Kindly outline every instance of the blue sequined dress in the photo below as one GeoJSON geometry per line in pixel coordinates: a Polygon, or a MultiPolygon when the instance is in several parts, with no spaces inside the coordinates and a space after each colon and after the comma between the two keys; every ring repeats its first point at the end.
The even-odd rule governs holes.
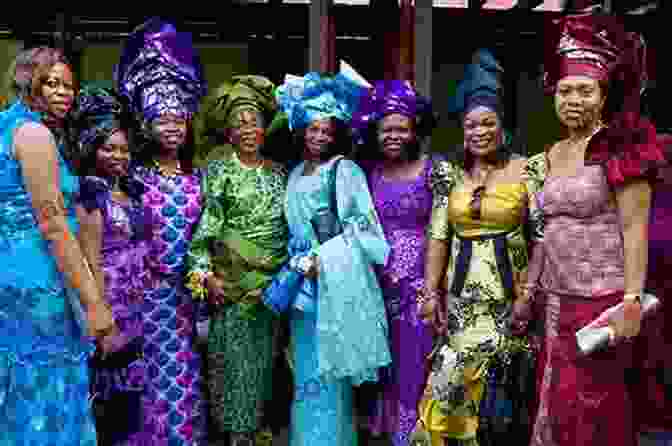
{"type": "MultiPolygon", "coordinates": [[[[26,190],[20,164],[14,157],[13,135],[16,129],[27,123],[40,123],[39,115],[30,111],[19,101],[0,114],[0,446],[96,446],[96,436],[89,400],[89,381],[87,361],[93,347],[82,334],[66,297],[64,280],[37,225],[29,195],[26,190]]],[[[60,185],[68,215],[69,228],[76,234],[78,226],[74,210],[80,184],[59,153],[60,185]]]]}

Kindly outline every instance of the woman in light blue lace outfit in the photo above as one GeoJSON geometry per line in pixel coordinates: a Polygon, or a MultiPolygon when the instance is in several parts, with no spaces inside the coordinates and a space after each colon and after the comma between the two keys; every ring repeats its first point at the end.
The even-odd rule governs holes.
{"type": "Polygon", "coordinates": [[[357,446],[357,437],[353,411],[353,385],[378,380],[378,369],[390,365],[391,359],[387,338],[388,331],[384,303],[373,265],[385,263],[389,251],[369,193],[365,174],[356,164],[337,155],[350,150],[351,142],[346,124],[352,114],[345,93],[354,87],[344,77],[325,78],[310,73],[303,80],[312,84],[295,103],[288,101],[282,95],[284,86],[279,89],[279,103],[289,118],[290,126],[304,149],[303,162],[293,169],[289,179],[285,209],[291,237],[290,245],[291,265],[306,276],[303,285],[290,307],[290,355],[294,373],[295,389],[290,432],[290,446],[357,446]],[[313,226],[312,219],[331,208],[344,231],[325,236],[327,224],[313,226]]]}
{"type": "Polygon", "coordinates": [[[77,240],[75,234],[84,242],[87,234],[78,232],[76,199],[79,191],[79,181],[70,171],[63,154],[63,139],[56,141],[74,96],[71,70],[59,51],[47,48],[36,48],[20,54],[12,73],[18,101],[0,115],[0,445],[15,446],[96,446],[96,434],[90,410],[88,369],[87,361],[93,349],[88,333],[101,337],[116,333],[111,311],[105,304],[93,274],[88,272],[84,254],[88,245],[77,240]],[[66,288],[78,289],[83,307],[72,307],[66,288]],[[84,314],[74,312],[74,308],[85,308],[84,314]],[[76,314],[82,316],[78,325],[76,314]]]}

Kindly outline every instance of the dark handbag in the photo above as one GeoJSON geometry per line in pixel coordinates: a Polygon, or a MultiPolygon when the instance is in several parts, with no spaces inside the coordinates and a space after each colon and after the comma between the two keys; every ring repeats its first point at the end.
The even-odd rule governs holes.
{"type": "Polygon", "coordinates": [[[320,210],[311,220],[311,224],[316,235],[317,239],[320,244],[324,243],[342,233],[343,229],[338,216],[338,208],[336,186],[337,169],[342,158],[338,158],[333,164],[330,170],[328,186],[330,188],[329,205],[326,209],[320,210]]]}

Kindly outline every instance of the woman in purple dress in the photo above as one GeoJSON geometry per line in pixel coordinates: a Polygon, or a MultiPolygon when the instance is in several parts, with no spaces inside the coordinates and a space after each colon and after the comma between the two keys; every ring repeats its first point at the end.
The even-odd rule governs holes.
{"type": "Polygon", "coordinates": [[[130,155],[128,139],[128,121],[124,122],[121,104],[111,90],[85,86],[81,91],[74,121],[78,131],[80,172],[82,176],[80,190],[82,204],[88,215],[80,220],[82,227],[90,226],[96,235],[97,249],[89,254],[89,258],[96,259],[93,267],[104,296],[111,307],[120,332],[112,341],[112,353],[103,358],[97,355],[91,362],[98,437],[101,445],[150,445],[150,440],[143,437],[141,426],[140,398],[145,374],[144,362],[142,358],[142,307],[144,290],[150,285],[147,261],[147,221],[145,209],[141,201],[142,185],[128,178],[130,155]]]}
{"type": "Polygon", "coordinates": [[[364,131],[361,141],[365,148],[359,152],[368,174],[370,191],[386,237],[392,248],[388,263],[379,270],[379,278],[384,296],[390,330],[390,339],[393,362],[381,392],[375,404],[370,422],[372,432],[377,435],[387,433],[394,446],[408,446],[410,433],[414,429],[418,417],[417,408],[423,391],[427,373],[427,357],[432,347],[432,328],[417,316],[416,297],[423,287],[426,239],[425,232],[432,213],[432,195],[429,185],[432,159],[421,151],[422,138],[431,128],[432,116],[428,102],[419,96],[408,83],[400,81],[378,82],[373,91],[364,101],[353,125],[364,131]]]}
{"type": "Polygon", "coordinates": [[[190,139],[190,121],[207,89],[198,57],[194,52],[190,35],[177,32],[173,26],[152,18],[130,36],[117,71],[118,89],[129,101],[136,113],[142,117],[140,161],[131,174],[144,185],[143,203],[151,209],[149,258],[152,284],[145,294],[143,306],[144,356],[147,372],[143,403],[144,429],[153,446],[206,446],[206,407],[202,395],[201,358],[194,346],[196,311],[191,294],[184,285],[185,260],[195,224],[199,221],[202,209],[201,172],[191,166],[193,144],[190,139]]]}

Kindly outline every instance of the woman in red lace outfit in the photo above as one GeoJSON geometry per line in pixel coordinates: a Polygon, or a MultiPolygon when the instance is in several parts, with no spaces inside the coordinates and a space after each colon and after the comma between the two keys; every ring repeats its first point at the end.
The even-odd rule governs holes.
{"type": "Polygon", "coordinates": [[[614,17],[585,14],[565,17],[558,21],[551,54],[545,65],[545,84],[554,95],[556,112],[568,135],[545,152],[529,159],[527,169],[531,196],[530,215],[536,223],[535,240],[528,276],[527,301],[519,301],[514,310],[514,324],[524,324],[533,298],[539,303],[545,320],[545,332],[540,359],[539,406],[534,424],[532,446],[632,446],[636,444],[631,400],[626,386],[633,367],[632,341],[639,333],[641,321],[640,296],[644,289],[647,266],[647,245],[652,179],[663,158],[654,127],[639,116],[639,97],[645,58],[641,38],[624,31],[614,17]],[[582,356],[577,350],[576,333],[607,309],[624,301],[624,317],[612,321],[613,344],[605,349],[582,356]]]}

